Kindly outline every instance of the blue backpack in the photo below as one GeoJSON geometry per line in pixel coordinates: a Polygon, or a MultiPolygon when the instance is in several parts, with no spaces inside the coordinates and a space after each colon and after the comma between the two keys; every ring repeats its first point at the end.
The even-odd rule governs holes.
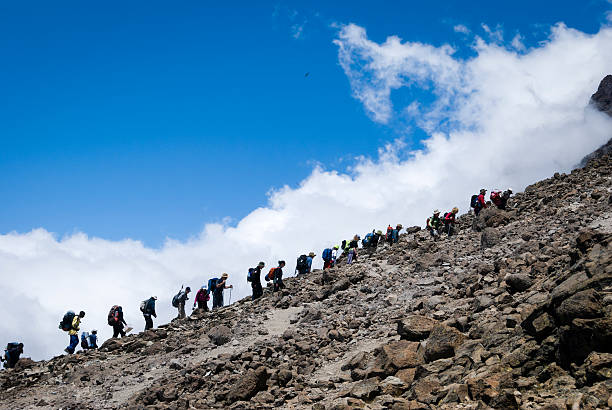
{"type": "Polygon", "coordinates": [[[88,349],[89,347],[89,333],[87,332],[82,332],[81,337],[81,347],[84,349],[88,349]]]}
{"type": "Polygon", "coordinates": [[[367,246],[371,241],[373,237],[373,233],[367,233],[362,241],[362,246],[367,246]]]}
{"type": "Polygon", "coordinates": [[[325,261],[330,261],[332,258],[332,251],[330,248],[326,248],[322,253],[322,259],[325,261]]]}
{"type": "Polygon", "coordinates": [[[214,291],[219,280],[218,278],[213,278],[208,280],[208,292],[210,293],[214,291]]]}
{"type": "Polygon", "coordinates": [[[478,195],[472,195],[470,203],[470,207],[472,208],[476,208],[479,207],[480,203],[478,200],[478,195]]]}
{"type": "Polygon", "coordinates": [[[252,282],[253,278],[252,277],[254,272],[254,268],[249,268],[247,275],[247,282],[252,282]]]}

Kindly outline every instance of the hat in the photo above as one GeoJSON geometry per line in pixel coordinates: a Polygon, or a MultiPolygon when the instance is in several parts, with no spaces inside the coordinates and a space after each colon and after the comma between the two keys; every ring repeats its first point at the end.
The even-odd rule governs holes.
{"type": "Polygon", "coordinates": [[[403,227],[403,225],[401,224],[397,224],[396,228],[398,229],[402,229],[403,227]]]}
{"type": "Polygon", "coordinates": [[[286,262],[283,260],[278,261],[278,264],[281,265],[281,264],[286,265],[286,262]]]}
{"type": "Polygon", "coordinates": [[[223,273],[222,276],[222,278],[227,278],[228,276],[228,274],[227,273],[223,273]]]}
{"type": "Polygon", "coordinates": [[[458,213],[459,209],[456,207],[455,206],[452,210],[452,213],[456,213],[454,214],[458,213]]]}
{"type": "Polygon", "coordinates": [[[186,293],[187,292],[191,292],[191,288],[189,286],[185,288],[186,293]]]}
{"type": "Polygon", "coordinates": [[[207,287],[208,286],[204,285],[200,288],[202,289],[206,289],[207,287]]]}
{"type": "Polygon", "coordinates": [[[438,214],[441,212],[437,209],[433,211],[433,214],[438,214]]]}
{"type": "Polygon", "coordinates": [[[84,311],[80,311],[79,316],[81,317],[85,317],[85,312],[84,311]]]}
{"type": "Polygon", "coordinates": [[[97,330],[96,329],[92,329],[91,333],[96,334],[97,332],[97,330]]]}
{"type": "Polygon", "coordinates": [[[311,252],[307,255],[310,257],[314,257],[317,255],[313,252],[311,252]]]}
{"type": "Polygon", "coordinates": [[[261,260],[258,264],[258,266],[262,266],[261,267],[265,266],[265,263],[262,261],[261,260]]]}
{"type": "Polygon", "coordinates": [[[156,300],[158,299],[157,296],[152,296],[153,299],[156,300]]]}
{"type": "Polygon", "coordinates": [[[487,190],[483,188],[483,189],[480,190],[480,193],[483,194],[486,192],[487,192],[487,190]]]}
{"type": "Polygon", "coordinates": [[[333,245],[333,249],[337,249],[335,250],[339,249],[339,245],[335,245],[334,247],[333,245]]]}
{"type": "Polygon", "coordinates": [[[511,194],[513,192],[512,188],[508,188],[507,191],[509,191],[511,194]]]}
{"type": "Polygon", "coordinates": [[[382,231],[380,230],[379,229],[376,233],[379,235],[382,235],[382,231]]]}

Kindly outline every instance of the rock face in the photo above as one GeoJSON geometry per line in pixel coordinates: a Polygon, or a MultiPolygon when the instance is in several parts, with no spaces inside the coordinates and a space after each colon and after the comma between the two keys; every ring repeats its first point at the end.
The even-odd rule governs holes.
{"type": "MultiPolygon", "coordinates": [[[[596,93],[592,95],[590,103],[600,111],[604,112],[612,117],[612,75],[607,75],[601,82],[596,93]]],[[[599,158],[604,155],[612,154],[612,135],[609,141],[594,152],[582,159],[580,166],[583,167],[591,160],[599,158]]]]}
{"type": "Polygon", "coordinates": [[[0,372],[0,408],[26,408],[275,409],[456,409],[537,409],[608,409],[612,403],[612,163],[608,154],[589,162],[588,166],[535,183],[511,199],[508,211],[484,210],[477,219],[472,213],[458,217],[456,234],[433,241],[428,232],[414,229],[391,247],[385,243],[373,252],[361,252],[356,263],[285,280],[286,289],[275,293],[266,288],[264,296],[253,303],[248,297],[213,312],[200,312],[152,330],[105,342],[100,349],[38,362],[23,360],[16,368],[0,372]]]}

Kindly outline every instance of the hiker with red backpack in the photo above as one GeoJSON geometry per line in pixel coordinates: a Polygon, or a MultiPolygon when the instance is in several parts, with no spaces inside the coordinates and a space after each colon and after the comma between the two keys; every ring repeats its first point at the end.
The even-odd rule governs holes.
{"type": "Polygon", "coordinates": [[[74,311],[68,311],[64,316],[62,320],[59,325],[59,328],[64,331],[67,331],[70,337],[70,343],[64,351],[69,354],[73,354],[75,350],[79,343],[79,338],[78,336],[80,328],[80,322],[83,317],[85,317],[85,311],[80,311],[79,315],[75,315],[74,311]]]}
{"type": "Polygon", "coordinates": [[[263,295],[263,289],[261,283],[261,271],[265,266],[265,262],[259,262],[259,264],[254,268],[249,269],[247,277],[247,281],[251,283],[252,291],[252,300],[254,301],[263,295]]]}
{"type": "Polygon", "coordinates": [[[198,310],[199,309],[200,309],[204,311],[209,311],[208,307],[207,302],[210,298],[209,293],[206,286],[202,286],[198,291],[194,300],[194,303],[193,308],[195,309],[197,303],[198,310]]]}
{"type": "Polygon", "coordinates": [[[323,269],[324,270],[326,270],[332,267],[333,259],[333,252],[331,248],[327,248],[323,250],[322,254],[322,258],[324,262],[323,269]]]}
{"type": "Polygon", "coordinates": [[[448,212],[444,214],[444,231],[448,234],[446,235],[451,236],[454,232],[455,219],[456,215],[459,211],[457,207],[454,207],[451,212],[448,212]]]}
{"type": "Polygon", "coordinates": [[[273,293],[281,289],[284,289],[284,284],[282,280],[283,273],[282,268],[286,265],[285,261],[281,260],[282,261],[278,261],[278,266],[274,268],[270,269],[269,273],[265,276],[266,281],[272,281],[273,287],[273,293]]]}
{"type": "Polygon", "coordinates": [[[113,338],[117,338],[118,336],[125,337],[126,333],[123,329],[124,329],[124,325],[128,325],[124,319],[123,315],[122,306],[114,305],[110,310],[108,316],[108,324],[113,327],[113,338]]]}

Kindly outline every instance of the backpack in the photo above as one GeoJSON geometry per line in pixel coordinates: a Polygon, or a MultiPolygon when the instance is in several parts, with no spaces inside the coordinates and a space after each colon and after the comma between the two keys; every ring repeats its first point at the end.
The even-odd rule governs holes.
{"type": "Polygon", "coordinates": [[[274,275],[277,268],[275,267],[276,268],[271,268],[269,272],[265,277],[265,280],[268,281],[272,280],[274,279],[274,275]]]}
{"type": "Polygon", "coordinates": [[[330,248],[326,248],[322,253],[322,259],[325,261],[330,261],[332,258],[332,251],[330,248]]]}
{"type": "Polygon", "coordinates": [[[75,312],[71,311],[68,311],[63,317],[62,321],[59,322],[59,329],[60,329],[64,331],[70,331],[72,328],[72,322],[75,316],[75,312]]]}
{"type": "Polygon", "coordinates": [[[472,195],[470,202],[470,207],[472,208],[476,208],[478,207],[480,202],[478,200],[478,195],[472,195]]]}
{"type": "Polygon", "coordinates": [[[181,290],[173,297],[172,302],[172,306],[176,308],[180,307],[179,306],[179,300],[181,297],[183,293],[183,290],[181,290]]]}
{"type": "Polygon", "coordinates": [[[362,246],[366,247],[371,241],[373,236],[373,234],[372,233],[367,233],[362,241],[362,246]]]}
{"type": "Polygon", "coordinates": [[[501,204],[501,200],[500,193],[499,191],[493,191],[490,196],[490,198],[495,205],[499,205],[501,204]]]}
{"type": "Polygon", "coordinates": [[[140,303],[140,311],[144,313],[145,313],[145,311],[147,306],[148,300],[145,300],[140,303]]]}
{"type": "Polygon", "coordinates": [[[307,256],[305,255],[300,255],[297,260],[296,270],[301,273],[306,271],[308,268],[307,260],[307,256]]]}
{"type": "Polygon", "coordinates": [[[218,278],[213,278],[208,280],[208,293],[210,293],[214,291],[219,280],[218,278]]]}
{"type": "Polygon", "coordinates": [[[116,314],[117,312],[121,312],[122,310],[121,306],[115,305],[114,305],[110,310],[108,314],[108,323],[111,327],[112,326],[117,322],[115,319],[116,314]]]}
{"type": "Polygon", "coordinates": [[[82,332],[81,337],[81,347],[84,349],[88,349],[89,347],[89,341],[88,343],[89,333],[87,332],[82,332]]]}
{"type": "Polygon", "coordinates": [[[343,240],[341,244],[341,249],[344,250],[346,246],[346,242],[348,241],[344,240],[343,240]]]}
{"type": "Polygon", "coordinates": [[[253,280],[253,278],[254,268],[249,268],[247,275],[247,282],[252,282],[253,280]]]}

